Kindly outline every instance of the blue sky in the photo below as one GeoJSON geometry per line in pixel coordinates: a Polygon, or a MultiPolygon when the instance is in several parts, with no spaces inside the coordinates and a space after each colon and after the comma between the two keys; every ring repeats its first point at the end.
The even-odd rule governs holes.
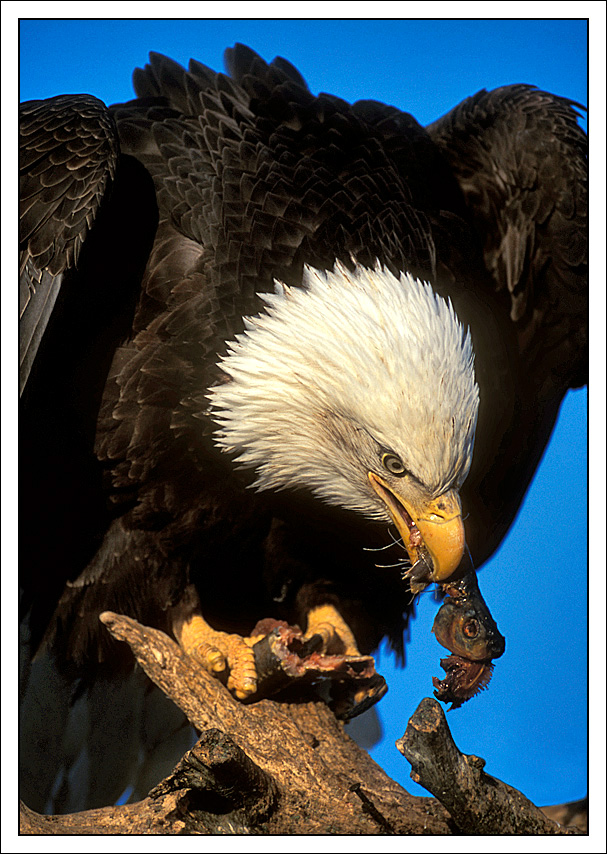
{"type": "MultiPolygon", "coordinates": [[[[479,89],[514,83],[529,83],[587,105],[586,21],[580,20],[279,20],[132,20],[28,21],[21,22],[20,59],[20,100],[84,91],[111,103],[132,98],[131,77],[134,66],[145,64],[149,50],[165,53],[185,65],[191,56],[214,68],[222,69],[222,50],[240,40],[269,60],[279,53],[299,68],[313,92],[328,91],[350,101],[369,98],[392,103],[427,124],[479,89]]],[[[526,793],[537,804],[560,803],[586,795],[587,647],[587,452],[587,397],[585,389],[567,396],[555,433],[519,517],[497,554],[480,572],[481,590],[508,644],[487,691],[447,716],[456,742],[462,751],[486,758],[486,771],[526,793]],[[546,507],[557,507],[549,518],[546,507]]],[[[405,670],[395,670],[390,655],[382,649],[377,662],[391,689],[377,708],[385,735],[371,753],[393,778],[415,794],[427,794],[409,779],[410,766],[393,747],[421,699],[432,694],[431,676],[443,674],[438,663],[444,652],[429,631],[438,606],[432,594],[425,593],[412,626],[405,670]]]]}

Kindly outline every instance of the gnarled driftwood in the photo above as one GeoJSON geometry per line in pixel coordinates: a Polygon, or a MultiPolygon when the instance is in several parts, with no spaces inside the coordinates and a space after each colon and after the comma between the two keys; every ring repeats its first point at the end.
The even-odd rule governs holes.
{"type": "Polygon", "coordinates": [[[388,777],[376,763],[345,734],[343,725],[323,702],[283,702],[265,699],[248,705],[237,702],[222,685],[195,664],[168,635],[107,611],[101,618],[113,635],[129,644],[141,668],[180,707],[201,735],[198,742],[181,760],[172,772],[140,802],[60,816],[43,816],[21,806],[21,834],[198,834],[221,833],[266,834],[431,834],[478,833],[577,833],[581,831],[560,827],[515,790],[483,774],[472,759],[462,756],[450,739],[444,715],[434,700],[424,700],[412,719],[400,746],[409,758],[420,781],[440,799],[412,796],[388,777]],[[467,800],[473,789],[480,801],[488,796],[477,789],[482,784],[500,793],[490,799],[489,815],[467,800]]]}

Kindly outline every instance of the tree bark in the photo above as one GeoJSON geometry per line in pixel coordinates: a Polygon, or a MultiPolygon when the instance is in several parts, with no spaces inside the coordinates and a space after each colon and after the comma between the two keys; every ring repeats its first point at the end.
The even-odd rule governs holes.
{"type": "Polygon", "coordinates": [[[412,796],[388,777],[376,763],[345,734],[343,725],[323,702],[285,702],[263,699],[247,705],[236,701],[222,684],[198,667],[168,635],[107,611],[101,618],[113,635],[129,644],[139,664],[162,691],[178,705],[201,735],[198,742],[180,761],[171,774],[137,803],[59,816],[42,816],[21,805],[21,834],[385,834],[524,833],[580,833],[551,821],[520,793],[482,772],[483,761],[461,755],[453,743],[442,711],[434,700],[423,700],[399,744],[412,763],[420,782],[440,799],[412,796]],[[489,801],[489,809],[481,810],[482,800],[489,801]]]}
{"type": "Polygon", "coordinates": [[[424,698],[410,720],[404,736],[396,742],[398,749],[412,763],[412,778],[437,797],[453,818],[460,832],[466,834],[573,834],[582,832],[575,828],[564,828],[548,817],[519,791],[484,772],[485,760],[474,755],[462,754],[453,741],[443,709],[435,699],[424,698]]]}

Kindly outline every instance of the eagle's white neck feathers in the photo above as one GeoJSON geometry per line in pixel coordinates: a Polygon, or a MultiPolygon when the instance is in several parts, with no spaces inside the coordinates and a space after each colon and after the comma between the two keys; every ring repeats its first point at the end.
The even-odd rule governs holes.
{"type": "Polygon", "coordinates": [[[230,380],[210,390],[213,415],[219,427],[215,441],[224,450],[237,453],[237,462],[256,469],[258,489],[308,488],[328,502],[362,512],[372,518],[387,518],[386,509],[368,484],[367,471],[378,468],[382,451],[398,453],[408,470],[434,495],[463,482],[470,465],[478,405],[470,335],[465,334],[452,308],[427,285],[403,273],[399,280],[378,265],[374,271],[357,265],[352,273],[339,263],[331,273],[305,268],[302,288],[288,288],[277,283],[277,293],[263,295],[266,311],[246,320],[246,331],[231,343],[221,366],[230,380]]]}

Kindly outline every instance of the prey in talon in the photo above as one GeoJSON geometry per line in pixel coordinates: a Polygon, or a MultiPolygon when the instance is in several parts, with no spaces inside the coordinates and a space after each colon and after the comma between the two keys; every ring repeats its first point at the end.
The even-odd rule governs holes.
{"type": "Polygon", "coordinates": [[[445,678],[441,680],[433,676],[436,698],[443,702],[452,704],[450,709],[458,708],[465,702],[487,687],[492,675],[493,661],[504,653],[505,642],[480,592],[475,572],[472,567],[460,580],[448,582],[442,585],[446,598],[435,618],[432,630],[440,644],[448,649],[452,654],[441,661],[441,666],[445,671],[445,678]]]}
{"type": "Polygon", "coordinates": [[[373,657],[359,653],[354,635],[334,606],[327,603],[308,610],[306,631],[282,621],[269,618],[259,621],[247,637],[216,630],[202,616],[202,605],[195,589],[191,584],[185,591],[180,603],[172,609],[172,630],[182,649],[210,673],[220,679],[237,699],[244,701],[261,699],[296,689],[298,694],[324,700],[339,718],[348,719],[362,713],[381,699],[387,691],[385,680],[376,672],[373,657]]]}

